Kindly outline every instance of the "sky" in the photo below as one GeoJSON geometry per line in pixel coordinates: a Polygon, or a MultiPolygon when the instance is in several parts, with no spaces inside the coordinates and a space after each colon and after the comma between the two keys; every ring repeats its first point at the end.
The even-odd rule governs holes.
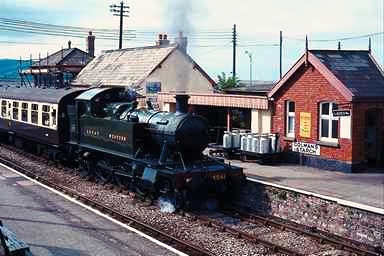
{"type": "MultiPolygon", "coordinates": [[[[188,54],[214,79],[222,72],[232,74],[232,30],[235,23],[239,42],[236,51],[236,75],[243,80],[249,80],[251,74],[253,80],[264,80],[275,81],[279,79],[279,30],[283,35],[283,51],[282,58],[284,75],[305,51],[305,35],[309,40],[309,49],[336,49],[339,41],[342,49],[368,50],[368,34],[371,38],[372,54],[382,68],[384,64],[384,0],[242,0],[232,1],[210,0],[130,0],[123,3],[129,7],[129,17],[124,18],[124,28],[130,39],[123,41],[123,48],[154,45],[158,33],[168,33],[171,41],[176,33],[181,30],[188,36],[188,54]]],[[[0,58],[29,59],[32,54],[32,59],[38,59],[39,53],[42,57],[66,47],[69,39],[73,46],[86,50],[85,32],[84,38],[65,36],[40,35],[39,33],[25,33],[27,29],[22,27],[15,31],[1,23],[2,19],[18,20],[63,26],[72,26],[85,28],[114,30],[119,28],[119,19],[110,12],[109,4],[119,4],[120,0],[84,0],[80,1],[68,0],[0,0],[0,58]]],[[[96,37],[95,46],[97,55],[106,50],[118,48],[118,32],[109,35],[109,40],[101,39],[102,35],[94,33],[96,37]]]]}

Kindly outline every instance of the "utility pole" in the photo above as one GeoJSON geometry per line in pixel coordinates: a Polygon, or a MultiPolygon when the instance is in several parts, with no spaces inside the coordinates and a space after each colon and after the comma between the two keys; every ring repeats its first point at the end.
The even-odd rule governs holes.
{"type": "Polygon", "coordinates": [[[236,53],[237,39],[236,24],[234,24],[233,31],[233,41],[232,39],[233,45],[233,68],[232,75],[235,80],[236,74],[236,53]]]}
{"type": "Polygon", "coordinates": [[[122,49],[122,43],[123,25],[123,17],[130,17],[125,13],[129,13],[129,6],[124,6],[124,2],[122,0],[120,3],[120,6],[115,4],[109,6],[111,7],[110,11],[114,13],[113,15],[116,16],[120,16],[120,27],[119,44],[119,49],[122,49]]]}
{"type": "Polygon", "coordinates": [[[282,77],[282,46],[283,40],[282,31],[280,31],[280,80],[282,77]]]}

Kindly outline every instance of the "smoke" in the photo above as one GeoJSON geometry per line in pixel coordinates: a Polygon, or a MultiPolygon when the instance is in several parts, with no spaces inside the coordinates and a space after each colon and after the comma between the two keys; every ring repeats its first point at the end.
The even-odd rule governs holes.
{"type": "MultiPolygon", "coordinates": [[[[204,10],[203,4],[201,0],[168,0],[166,5],[165,12],[165,18],[168,32],[172,34],[176,34],[179,32],[183,32],[184,36],[188,36],[196,30],[197,21],[203,20],[199,18],[204,10]]],[[[193,63],[179,62],[176,69],[174,70],[174,74],[176,78],[175,84],[175,88],[176,92],[181,93],[185,93],[189,91],[191,85],[189,85],[191,77],[193,70],[193,63]]],[[[188,41],[191,39],[189,37],[188,41]]]]}
{"type": "Polygon", "coordinates": [[[171,199],[164,197],[160,197],[158,202],[161,212],[167,213],[171,213],[175,212],[175,204],[171,199]]]}
{"type": "Polygon", "coordinates": [[[170,30],[171,33],[176,33],[182,31],[187,35],[193,31],[193,20],[196,19],[195,17],[201,7],[200,0],[191,1],[193,0],[168,0],[166,11],[167,22],[167,26],[170,30]]]}

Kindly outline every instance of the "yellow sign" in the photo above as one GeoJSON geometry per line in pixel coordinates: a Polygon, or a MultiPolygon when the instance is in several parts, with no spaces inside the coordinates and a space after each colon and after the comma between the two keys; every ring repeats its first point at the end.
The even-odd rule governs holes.
{"type": "Polygon", "coordinates": [[[311,113],[309,112],[300,112],[300,135],[301,137],[310,138],[311,134],[311,113]]]}

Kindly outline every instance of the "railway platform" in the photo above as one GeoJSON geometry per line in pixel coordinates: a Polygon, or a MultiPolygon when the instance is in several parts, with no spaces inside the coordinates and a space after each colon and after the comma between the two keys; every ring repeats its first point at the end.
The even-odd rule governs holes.
{"type": "Polygon", "coordinates": [[[262,165],[257,163],[245,162],[238,160],[225,160],[231,164],[243,167],[247,177],[258,181],[271,183],[283,187],[291,188],[305,191],[313,194],[322,196],[326,198],[342,200],[344,204],[349,204],[354,207],[364,209],[364,208],[375,209],[379,212],[384,212],[384,170],[377,170],[373,173],[345,173],[318,169],[304,166],[283,164],[269,165],[262,165]]]}
{"type": "Polygon", "coordinates": [[[86,209],[43,187],[5,168],[0,165],[0,218],[5,226],[14,232],[17,236],[29,246],[33,255],[45,256],[60,255],[65,256],[84,255],[101,255],[105,256],[112,255],[178,255],[178,252],[162,244],[154,239],[151,240],[103,217],[96,213],[86,209]]]}

